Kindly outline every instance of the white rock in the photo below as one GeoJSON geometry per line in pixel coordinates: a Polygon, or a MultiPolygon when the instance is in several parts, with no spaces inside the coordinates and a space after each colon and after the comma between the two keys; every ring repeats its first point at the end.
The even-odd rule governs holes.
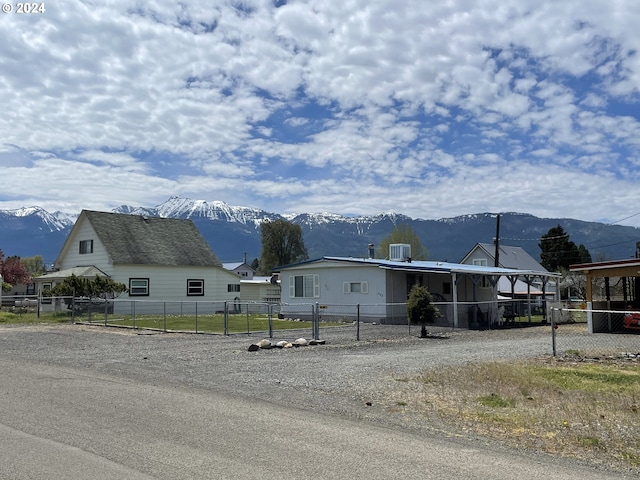
{"type": "Polygon", "coordinates": [[[270,340],[266,339],[263,339],[259,341],[255,344],[260,348],[265,349],[268,349],[272,347],[272,344],[270,340]]]}

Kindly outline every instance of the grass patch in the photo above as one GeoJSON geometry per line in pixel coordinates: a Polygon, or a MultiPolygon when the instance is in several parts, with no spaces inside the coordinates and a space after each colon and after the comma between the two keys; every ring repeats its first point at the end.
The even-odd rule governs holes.
{"type": "Polygon", "coordinates": [[[42,314],[38,317],[37,312],[27,311],[0,311],[0,324],[25,324],[48,323],[63,323],[72,321],[70,312],[66,312],[42,314]]]}
{"type": "Polygon", "coordinates": [[[598,462],[606,462],[615,467],[640,469],[640,365],[630,361],[618,360],[574,363],[551,357],[516,363],[495,362],[469,364],[464,366],[429,370],[407,382],[403,381],[389,396],[392,402],[402,401],[411,406],[411,411],[423,416],[427,423],[435,414],[455,435],[470,431],[517,447],[539,449],[549,453],[576,457],[598,462]]]}
{"type": "MultiPolygon", "coordinates": [[[[130,315],[108,314],[106,318],[107,325],[144,329],[154,329],[172,331],[212,333],[224,333],[224,314],[200,315],[138,315],[134,317],[130,315]]],[[[71,311],[66,311],[55,313],[41,313],[40,317],[34,312],[10,312],[0,311],[0,324],[68,323],[72,321],[71,311]]],[[[227,328],[227,333],[244,333],[269,331],[269,318],[263,314],[229,314],[227,328]]],[[[273,330],[311,329],[313,323],[304,321],[295,321],[280,319],[274,316],[271,321],[273,330]]],[[[77,315],[72,319],[77,322],[88,322],[105,325],[105,317],[104,313],[94,313],[90,318],[87,314],[77,315]]],[[[345,324],[340,322],[322,322],[322,327],[339,326],[345,324]]]]}

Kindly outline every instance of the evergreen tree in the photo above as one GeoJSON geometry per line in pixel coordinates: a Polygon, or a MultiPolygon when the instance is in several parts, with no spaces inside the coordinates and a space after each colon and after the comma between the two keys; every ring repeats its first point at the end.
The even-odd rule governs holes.
{"type": "Polygon", "coordinates": [[[47,296],[68,296],[98,298],[115,298],[128,290],[125,284],[119,283],[108,277],[104,277],[96,276],[94,279],[82,278],[72,275],[67,277],[59,284],[52,289],[42,292],[47,296]]]}
{"type": "Polygon", "coordinates": [[[439,310],[437,308],[433,303],[433,299],[430,293],[426,287],[419,285],[414,285],[411,290],[407,302],[407,313],[411,324],[422,324],[421,335],[423,338],[427,336],[426,324],[433,323],[440,314],[439,310]]]}
{"type": "Polygon", "coordinates": [[[270,275],[274,267],[291,264],[309,258],[304,244],[301,227],[292,223],[282,219],[273,221],[266,221],[262,223],[261,230],[262,248],[260,262],[260,272],[266,275],[270,275]]]}
{"type": "Polygon", "coordinates": [[[378,258],[387,258],[389,254],[389,245],[394,244],[411,244],[411,256],[412,260],[428,260],[429,254],[427,248],[422,245],[417,235],[411,226],[404,224],[398,224],[390,234],[381,241],[378,247],[377,254],[378,258]]]}
{"type": "Polygon", "coordinates": [[[570,240],[569,236],[559,224],[549,230],[546,234],[542,236],[539,245],[541,252],[541,265],[549,271],[559,271],[562,269],[568,269],[569,265],[582,263],[585,258],[591,258],[585,246],[581,245],[581,250],[574,242],[570,240]]]}

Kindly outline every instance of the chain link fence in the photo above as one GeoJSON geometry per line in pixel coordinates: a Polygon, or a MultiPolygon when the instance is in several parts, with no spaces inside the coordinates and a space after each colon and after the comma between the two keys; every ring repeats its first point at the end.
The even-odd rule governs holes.
{"type": "MultiPolygon", "coordinates": [[[[3,308],[22,315],[36,315],[45,321],[49,318],[67,319],[71,322],[146,330],[227,335],[242,334],[284,338],[303,337],[310,339],[375,340],[420,335],[421,326],[408,324],[406,303],[345,305],[311,303],[294,305],[232,301],[171,301],[25,296],[6,304],[3,308]]],[[[535,305],[530,308],[528,303],[509,299],[496,302],[476,302],[464,303],[434,302],[440,313],[436,323],[427,326],[429,333],[440,333],[460,329],[483,330],[517,328],[551,325],[551,344],[554,355],[573,354],[589,356],[640,354],[640,311],[588,309],[586,304],[576,308],[558,303],[535,305]]]]}
{"type": "Polygon", "coordinates": [[[593,309],[586,303],[583,307],[575,308],[560,306],[554,306],[550,309],[553,355],[572,355],[591,358],[604,357],[638,357],[640,353],[640,311],[628,310],[605,310],[593,309]]]}

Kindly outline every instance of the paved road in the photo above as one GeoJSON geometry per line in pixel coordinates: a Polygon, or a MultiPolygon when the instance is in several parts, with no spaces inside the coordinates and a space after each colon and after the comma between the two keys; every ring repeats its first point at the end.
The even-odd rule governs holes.
{"type": "Polygon", "coordinates": [[[545,457],[527,457],[492,450],[486,447],[378,427],[367,422],[283,407],[273,403],[246,399],[212,390],[170,384],[151,376],[146,381],[121,375],[106,375],[86,366],[52,365],[38,361],[14,360],[0,354],[2,361],[0,380],[0,478],[8,480],[33,480],[63,478],[68,480],[129,479],[199,479],[294,478],[369,479],[549,479],[622,478],[549,460],[545,457]]]}

